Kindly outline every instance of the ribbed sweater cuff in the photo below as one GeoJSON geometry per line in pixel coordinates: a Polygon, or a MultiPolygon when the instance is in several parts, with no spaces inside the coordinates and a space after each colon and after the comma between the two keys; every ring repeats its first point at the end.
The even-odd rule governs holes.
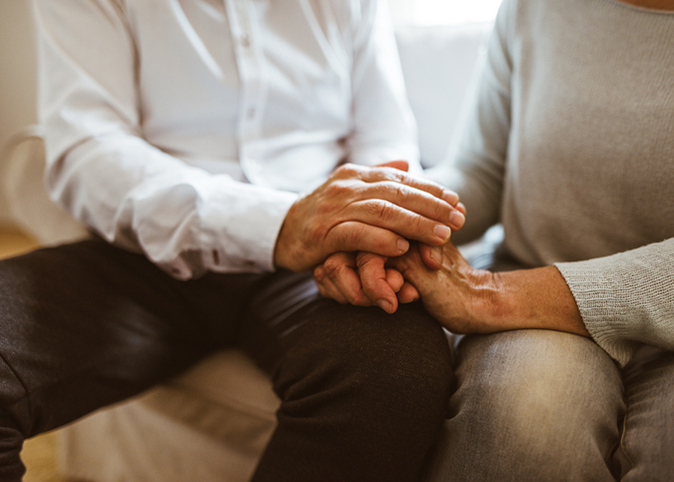
{"type": "MultiPolygon", "coordinates": [[[[634,335],[634,327],[629,317],[624,315],[629,312],[629,300],[617,295],[615,280],[605,275],[605,271],[594,263],[586,262],[560,263],[555,264],[565,279],[575,299],[585,325],[595,342],[623,367],[630,360],[636,348],[635,343],[629,341],[634,335]]],[[[625,293],[621,288],[618,293],[625,293]]]]}
{"type": "Polygon", "coordinates": [[[556,264],[572,292],[586,327],[596,342],[612,357],[622,365],[626,364],[632,356],[638,343],[644,343],[670,350],[674,349],[674,238],[610,256],[583,261],[556,264]]]}

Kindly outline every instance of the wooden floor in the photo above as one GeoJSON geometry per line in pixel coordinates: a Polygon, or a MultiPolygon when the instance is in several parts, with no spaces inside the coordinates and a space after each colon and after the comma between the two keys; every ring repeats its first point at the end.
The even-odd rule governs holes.
{"type": "MultiPolygon", "coordinates": [[[[26,441],[22,454],[22,458],[27,468],[27,472],[24,478],[24,482],[66,482],[66,480],[58,475],[56,461],[56,433],[49,433],[26,441]]],[[[24,234],[10,228],[0,228],[0,259],[17,255],[37,248],[37,243],[24,234]]]]}

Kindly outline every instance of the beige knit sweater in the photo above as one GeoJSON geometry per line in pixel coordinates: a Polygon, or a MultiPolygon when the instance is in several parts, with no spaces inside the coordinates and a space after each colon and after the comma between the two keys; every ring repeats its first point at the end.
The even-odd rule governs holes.
{"type": "Polygon", "coordinates": [[[475,238],[496,222],[504,223],[506,249],[526,267],[555,264],[568,282],[587,328],[597,343],[622,365],[628,362],[638,342],[674,350],[674,14],[638,8],[613,0],[504,0],[486,55],[485,65],[461,142],[448,163],[432,172],[431,176],[457,190],[468,209],[467,226],[453,238],[458,242],[475,238]]]}

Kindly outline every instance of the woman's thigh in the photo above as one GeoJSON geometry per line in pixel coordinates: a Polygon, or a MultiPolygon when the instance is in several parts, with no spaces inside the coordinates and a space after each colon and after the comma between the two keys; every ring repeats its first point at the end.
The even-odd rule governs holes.
{"type": "Polygon", "coordinates": [[[613,480],[607,461],[615,448],[619,435],[617,421],[624,413],[623,392],[620,371],[602,349],[590,340],[576,335],[544,330],[523,330],[487,335],[466,336],[459,345],[456,372],[458,387],[450,401],[450,413],[445,428],[445,433],[432,481],[473,480],[574,480],[613,480]]]}
{"type": "Polygon", "coordinates": [[[620,446],[615,455],[616,470],[623,481],[670,480],[674,473],[674,458],[670,456],[674,451],[674,353],[663,351],[652,347],[644,346],[638,349],[630,363],[625,367],[623,375],[627,408],[624,418],[622,436],[620,446]]]}

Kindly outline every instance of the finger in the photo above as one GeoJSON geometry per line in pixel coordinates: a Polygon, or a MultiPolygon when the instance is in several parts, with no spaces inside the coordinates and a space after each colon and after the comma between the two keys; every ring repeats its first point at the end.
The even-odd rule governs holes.
{"type": "Polygon", "coordinates": [[[387,268],[386,271],[386,281],[389,285],[393,291],[397,293],[402,287],[404,284],[404,279],[402,275],[398,270],[387,268]]]}
{"type": "Polygon", "coordinates": [[[436,246],[432,247],[424,244],[419,244],[419,251],[422,259],[425,265],[430,269],[434,270],[438,270],[442,267],[443,255],[443,246],[436,246]]]}
{"type": "Polygon", "coordinates": [[[409,248],[409,242],[403,237],[389,230],[363,223],[354,221],[349,221],[337,224],[330,229],[325,237],[325,242],[323,247],[326,253],[367,251],[387,257],[403,255],[409,248]]]}
{"type": "Polygon", "coordinates": [[[404,304],[410,303],[416,301],[421,297],[418,291],[413,285],[408,282],[406,282],[401,289],[397,294],[398,302],[404,304]]]}
{"type": "Polygon", "coordinates": [[[388,167],[400,170],[405,172],[409,171],[409,164],[407,161],[401,160],[394,160],[396,161],[391,161],[384,163],[378,164],[373,167],[388,167]]]}
{"type": "Polygon", "coordinates": [[[387,281],[387,275],[385,267],[387,258],[372,253],[364,252],[359,252],[356,259],[360,278],[365,295],[384,311],[390,314],[395,312],[398,306],[397,298],[394,290],[387,281]]]}
{"type": "Polygon", "coordinates": [[[466,215],[467,211],[465,205],[461,202],[459,202],[456,206],[456,208],[464,214],[464,216],[466,215]]]}
{"type": "MultiPolygon", "coordinates": [[[[406,284],[411,284],[415,287],[423,287],[424,282],[430,274],[434,274],[434,272],[429,270],[425,265],[422,259],[418,245],[413,245],[407,254],[401,257],[390,259],[386,266],[400,271],[405,280],[406,284]]],[[[400,289],[410,291],[404,286],[400,289]]],[[[400,297],[400,291],[397,296],[400,297]]],[[[416,289],[417,293],[420,290],[416,289]]]]}
{"type": "Polygon", "coordinates": [[[451,234],[451,230],[448,226],[401,207],[393,203],[379,199],[366,199],[349,204],[343,211],[342,216],[346,219],[357,221],[394,232],[405,238],[416,240],[429,245],[436,246],[442,245],[449,241],[451,234]]]}
{"type": "Polygon", "coordinates": [[[315,280],[320,293],[323,297],[332,299],[342,304],[347,304],[348,302],[346,299],[330,279],[325,272],[325,268],[321,265],[314,270],[314,280],[315,280]]]}
{"type": "Polygon", "coordinates": [[[353,253],[337,253],[328,258],[323,265],[327,276],[333,285],[350,304],[361,306],[372,306],[372,301],[367,297],[362,288],[361,280],[356,269],[356,255],[353,253]]]}
{"type": "Polygon", "coordinates": [[[364,185],[359,194],[361,198],[368,199],[374,198],[388,201],[397,205],[403,208],[459,229],[463,224],[463,215],[456,207],[441,199],[421,189],[396,182],[390,181],[383,181],[375,183],[368,183],[364,185]]]}
{"type": "Polygon", "coordinates": [[[362,170],[359,177],[364,181],[370,183],[374,183],[390,181],[406,185],[428,193],[439,199],[441,199],[452,206],[456,206],[459,201],[458,194],[430,180],[415,176],[406,172],[400,170],[383,167],[373,167],[373,168],[362,170]]]}
{"type": "Polygon", "coordinates": [[[365,183],[362,188],[361,193],[361,197],[366,198],[375,198],[389,201],[404,208],[418,213],[435,220],[446,223],[449,221],[452,213],[457,212],[461,214],[455,206],[440,198],[422,189],[402,183],[388,180],[384,180],[374,183],[365,183]]]}

